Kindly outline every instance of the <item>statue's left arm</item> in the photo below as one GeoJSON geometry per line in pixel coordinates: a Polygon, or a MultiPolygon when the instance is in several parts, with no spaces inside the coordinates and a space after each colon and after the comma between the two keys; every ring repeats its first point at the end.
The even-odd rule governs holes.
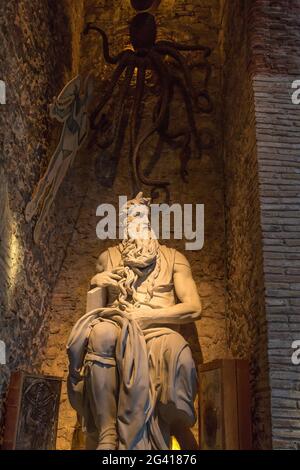
{"type": "Polygon", "coordinates": [[[195,282],[193,278],[190,265],[185,256],[178,252],[176,252],[174,267],[173,279],[175,291],[179,301],[179,303],[169,307],[149,310],[141,309],[141,311],[136,313],[136,319],[140,325],[144,328],[151,325],[160,324],[182,324],[191,322],[199,319],[201,315],[201,303],[195,282]]]}

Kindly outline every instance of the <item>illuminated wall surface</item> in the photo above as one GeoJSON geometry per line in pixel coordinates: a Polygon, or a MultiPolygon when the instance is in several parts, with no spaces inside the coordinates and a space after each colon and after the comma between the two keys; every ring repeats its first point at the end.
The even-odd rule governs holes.
{"type": "MultiPolygon", "coordinates": [[[[157,176],[170,178],[172,202],[205,204],[205,244],[201,251],[187,252],[203,303],[203,317],[196,326],[186,327],[184,333],[190,344],[197,364],[224,357],[249,357],[251,361],[252,408],[254,445],[259,448],[296,448],[300,446],[299,403],[299,369],[291,363],[292,342],[300,338],[299,302],[299,174],[300,110],[291,102],[291,82],[300,77],[299,34],[300,11],[295,1],[287,10],[285,1],[253,0],[163,0],[155,13],[159,27],[159,37],[185,42],[201,43],[213,48],[210,90],[214,103],[214,112],[197,120],[199,128],[209,128],[215,136],[215,145],[198,160],[190,161],[189,184],[183,183],[174,164],[174,153],[168,148],[155,171],[157,176]]],[[[129,1],[86,0],[53,2],[42,0],[21,0],[0,5],[4,26],[0,32],[5,51],[0,72],[6,83],[6,105],[1,105],[0,126],[3,139],[3,169],[0,173],[0,339],[6,343],[7,366],[1,365],[0,386],[1,392],[0,415],[3,421],[3,405],[10,373],[17,368],[67,377],[67,360],[64,347],[71,328],[84,311],[89,281],[95,272],[96,257],[111,244],[96,239],[96,207],[104,202],[117,204],[117,195],[129,194],[127,157],[129,142],[125,142],[114,186],[108,189],[100,185],[97,170],[99,147],[91,145],[78,156],[59,192],[46,222],[39,247],[32,240],[32,226],[25,221],[24,210],[59,138],[61,126],[50,120],[47,107],[66,82],[79,73],[86,75],[91,69],[95,75],[96,95],[102,93],[102,85],[111,78],[112,67],[103,63],[101,41],[94,35],[80,36],[85,22],[99,22],[110,38],[111,52],[116,53],[128,45],[127,24],[133,13],[129,1]]],[[[64,381],[59,419],[57,449],[70,449],[77,418],[68,402],[64,381]]],[[[175,111],[180,121],[183,115],[182,105],[175,101],[175,111]]],[[[170,241],[170,245],[184,251],[183,241],[170,241]]],[[[152,154],[154,142],[145,150],[145,159],[152,154]]]]}

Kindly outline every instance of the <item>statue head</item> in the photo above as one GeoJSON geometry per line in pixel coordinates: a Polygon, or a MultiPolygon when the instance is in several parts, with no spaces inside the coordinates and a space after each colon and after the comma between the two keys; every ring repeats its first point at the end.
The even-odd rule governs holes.
{"type": "Polygon", "coordinates": [[[124,238],[122,242],[119,246],[121,253],[122,261],[123,265],[129,267],[139,276],[148,274],[153,271],[156,265],[156,261],[159,254],[159,244],[151,227],[149,217],[149,211],[151,199],[144,197],[141,191],[136,197],[126,203],[121,210],[121,216],[124,229],[124,238]]]}
{"type": "Polygon", "coordinates": [[[123,207],[121,211],[121,217],[124,228],[124,235],[125,239],[131,238],[132,239],[147,240],[155,238],[154,232],[152,231],[149,218],[149,210],[151,202],[151,198],[144,197],[142,192],[139,192],[136,197],[128,201],[123,207]]]}

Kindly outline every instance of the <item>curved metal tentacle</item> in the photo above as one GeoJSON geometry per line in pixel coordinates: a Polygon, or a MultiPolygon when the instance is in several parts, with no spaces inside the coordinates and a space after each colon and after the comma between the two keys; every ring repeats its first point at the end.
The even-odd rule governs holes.
{"type": "Polygon", "coordinates": [[[173,48],[168,46],[161,46],[157,44],[154,48],[156,51],[163,55],[168,55],[176,60],[180,65],[182,69],[183,73],[187,86],[196,102],[197,99],[197,95],[195,91],[193,86],[191,74],[189,68],[186,63],[186,61],[182,54],[173,48]]]}
{"type": "Polygon", "coordinates": [[[190,159],[190,147],[191,133],[185,129],[176,135],[175,140],[182,136],[181,142],[174,142],[173,138],[171,138],[165,134],[163,135],[159,132],[159,137],[153,155],[146,168],[143,174],[147,177],[150,176],[153,169],[160,159],[163,148],[165,143],[168,143],[170,147],[176,149],[180,148],[179,161],[180,159],[180,175],[183,181],[187,182],[188,173],[187,166],[190,159]]]}
{"type": "Polygon", "coordinates": [[[157,163],[160,159],[163,149],[165,141],[162,136],[159,132],[158,139],[158,140],[154,151],[152,156],[145,169],[144,174],[147,177],[149,177],[153,169],[157,163]]]}
{"type": "MultiPolygon", "coordinates": [[[[191,133],[186,127],[175,130],[169,130],[170,110],[168,107],[168,113],[165,121],[163,126],[158,130],[159,135],[159,139],[153,156],[147,166],[145,171],[145,175],[149,176],[154,167],[157,163],[160,157],[164,143],[167,143],[172,149],[182,148],[179,156],[180,160],[180,172],[182,180],[186,182],[188,174],[187,169],[187,165],[190,158],[190,147],[191,133]]],[[[174,84],[171,80],[169,89],[170,91],[170,101],[172,100],[174,93],[174,84]]],[[[157,114],[161,103],[161,99],[154,111],[154,118],[157,114]]]]}
{"type": "Polygon", "coordinates": [[[159,198],[160,190],[162,190],[163,191],[165,195],[165,199],[164,202],[168,204],[170,204],[170,192],[168,187],[166,186],[162,187],[153,187],[151,190],[150,197],[151,195],[151,200],[153,201],[159,198]]]}
{"type": "MultiPolygon", "coordinates": [[[[172,44],[167,41],[160,41],[156,44],[155,48],[158,52],[172,57],[178,62],[182,69],[187,86],[190,90],[193,97],[195,101],[195,105],[197,110],[204,113],[208,113],[212,112],[213,107],[211,99],[208,93],[205,89],[200,91],[199,94],[195,91],[190,70],[183,55],[174,48],[165,44],[172,44]],[[203,98],[206,102],[206,106],[199,104],[199,98],[203,98]]],[[[207,62],[203,62],[199,65],[206,68],[206,75],[204,85],[206,88],[211,72],[211,65],[207,62]]],[[[184,50],[200,50],[196,48],[205,46],[195,46],[195,49],[181,49],[184,50]]]]}
{"type": "MultiPolygon", "coordinates": [[[[187,134],[186,128],[182,127],[174,131],[169,130],[170,114],[170,107],[168,107],[166,118],[164,121],[164,125],[159,128],[158,133],[162,137],[163,141],[167,143],[170,147],[175,148],[180,148],[181,144],[174,141],[187,134]]],[[[170,105],[174,95],[174,85],[173,81],[170,81],[169,91],[170,95],[170,101],[169,99],[170,105]]],[[[153,119],[155,119],[155,117],[159,111],[161,104],[161,100],[160,100],[154,110],[153,119]]]]}
{"type": "MultiPolygon", "coordinates": [[[[163,138],[170,146],[176,149],[180,148],[179,158],[180,162],[180,174],[183,181],[187,182],[188,173],[187,166],[190,159],[191,153],[190,143],[191,141],[191,132],[186,126],[178,128],[175,130],[169,130],[169,123],[165,130],[162,131],[163,138]]],[[[171,85],[172,93],[172,97],[174,94],[174,82],[172,79],[171,85]]]]}
{"type": "MultiPolygon", "coordinates": [[[[199,152],[199,156],[201,156],[203,150],[211,148],[214,142],[212,137],[208,131],[206,133],[209,138],[208,144],[204,143],[200,134],[197,129],[193,114],[192,105],[189,95],[181,78],[171,73],[170,93],[173,97],[173,87],[176,85],[182,93],[186,107],[190,130],[190,132],[185,126],[175,130],[169,130],[169,123],[158,130],[159,134],[162,140],[170,145],[171,147],[176,148],[180,147],[181,151],[179,156],[180,160],[180,173],[183,181],[187,181],[188,172],[187,167],[191,154],[190,144],[191,140],[191,135],[193,135],[196,147],[199,152]]],[[[157,162],[159,157],[155,153],[147,167],[145,173],[147,177],[151,170],[157,162]]],[[[154,116],[158,113],[160,102],[159,102],[155,110],[154,116]]]]}
{"type": "MultiPolygon", "coordinates": [[[[112,132],[107,136],[102,140],[97,139],[96,145],[101,149],[106,149],[112,145],[115,136],[115,132],[112,132]]],[[[106,115],[102,115],[99,124],[99,130],[103,131],[105,134],[106,129],[110,127],[111,127],[111,122],[107,119],[106,115]]],[[[115,130],[115,125],[113,127],[115,130]]],[[[100,138],[102,137],[101,135],[100,138]]]]}
{"type": "Polygon", "coordinates": [[[112,143],[116,141],[120,132],[120,123],[124,114],[124,111],[126,100],[134,72],[135,64],[133,60],[132,63],[127,67],[124,81],[122,85],[118,99],[118,104],[114,112],[113,124],[113,128],[110,136],[106,141],[99,143],[99,148],[105,148],[109,147],[112,143]]]}
{"type": "Polygon", "coordinates": [[[134,71],[135,67],[135,62],[131,63],[126,70],[126,74],[119,98],[119,102],[116,111],[116,121],[114,127],[114,145],[113,152],[114,158],[117,158],[121,148],[126,128],[126,122],[124,126],[124,121],[125,105],[127,100],[128,94],[134,71]]]}
{"type": "Polygon", "coordinates": [[[92,113],[91,116],[91,127],[94,131],[98,127],[96,121],[97,118],[103,108],[112,95],[114,88],[126,67],[130,62],[133,53],[129,50],[122,58],[120,62],[114,72],[108,88],[105,93],[100,102],[92,113]]]}
{"type": "Polygon", "coordinates": [[[194,138],[195,143],[196,147],[198,150],[199,154],[199,158],[201,157],[202,153],[202,145],[201,138],[198,132],[193,111],[193,108],[190,96],[186,89],[185,85],[180,77],[173,75],[172,74],[172,79],[181,92],[185,103],[187,114],[187,116],[191,132],[194,138]]]}
{"type": "Polygon", "coordinates": [[[183,181],[186,182],[188,181],[188,168],[187,170],[188,163],[191,157],[191,150],[190,145],[191,137],[191,133],[186,133],[184,137],[184,140],[181,146],[181,151],[179,156],[180,162],[180,174],[183,181]]]}
{"type": "Polygon", "coordinates": [[[171,47],[179,51],[203,51],[205,59],[211,55],[212,49],[207,46],[199,45],[189,45],[166,40],[161,40],[156,42],[157,45],[168,46],[166,47],[171,47]]]}
{"type": "Polygon", "coordinates": [[[175,130],[171,130],[167,128],[161,132],[161,136],[164,142],[168,143],[169,146],[174,149],[180,149],[179,157],[180,163],[180,174],[183,181],[187,182],[188,171],[187,170],[187,166],[190,159],[191,149],[190,150],[191,132],[187,127],[182,127],[175,130]]]}
{"type": "MultiPolygon", "coordinates": [[[[211,65],[207,62],[203,62],[191,65],[191,68],[199,67],[205,69],[204,88],[196,92],[194,86],[192,82],[192,78],[190,69],[185,63],[184,56],[180,55],[182,59],[180,62],[172,64],[179,70],[182,66],[185,79],[187,86],[191,91],[195,102],[195,107],[198,112],[207,113],[211,113],[213,109],[213,104],[210,96],[207,90],[208,83],[211,75],[211,65]],[[199,100],[202,98],[206,104],[201,104],[199,100]]],[[[161,53],[165,53],[170,55],[165,48],[157,48],[161,53]]],[[[179,54],[178,52],[175,53],[179,54]]]]}
{"type": "MultiPolygon", "coordinates": [[[[159,114],[162,105],[163,97],[160,93],[160,97],[155,107],[154,106],[153,114],[152,118],[154,123],[155,120],[159,114]]],[[[166,114],[161,126],[160,127],[160,131],[161,131],[168,128],[170,116],[170,107],[169,105],[166,109],[166,114]]],[[[174,88],[173,83],[170,79],[169,82],[169,104],[170,104],[173,98],[174,94],[174,88]]],[[[162,64],[164,65],[163,61],[162,64]]]]}
{"type": "Polygon", "coordinates": [[[161,127],[164,121],[168,107],[170,95],[169,94],[169,76],[168,71],[159,55],[153,51],[149,51],[149,57],[153,67],[159,77],[162,88],[162,101],[158,115],[154,122],[149,127],[141,136],[136,143],[133,154],[133,162],[134,178],[137,184],[138,181],[149,186],[154,186],[157,188],[164,188],[168,186],[170,182],[157,180],[150,180],[141,172],[140,165],[140,149],[144,142],[155,132],[161,127]]]}
{"type": "MultiPolygon", "coordinates": [[[[187,135],[187,129],[182,127],[174,131],[169,131],[170,113],[170,107],[168,107],[165,120],[163,124],[158,131],[158,132],[166,143],[172,148],[176,148],[180,147],[180,143],[175,143],[174,140],[187,135]]],[[[170,105],[174,95],[174,81],[170,80],[169,89],[170,97],[169,101],[170,105]]],[[[157,104],[154,110],[153,115],[153,121],[158,114],[161,104],[161,98],[157,104]]]]}
{"type": "Polygon", "coordinates": [[[194,68],[203,69],[205,70],[204,87],[205,88],[207,88],[209,81],[211,77],[211,73],[212,69],[211,65],[209,62],[205,61],[206,62],[198,62],[191,64],[190,68],[192,69],[194,68]]]}
{"type": "Polygon", "coordinates": [[[110,64],[117,64],[126,51],[123,51],[115,56],[110,55],[108,38],[106,34],[103,30],[92,23],[87,23],[83,32],[83,34],[87,35],[91,30],[98,32],[101,36],[102,37],[103,51],[103,56],[106,62],[110,64]]]}
{"type": "Polygon", "coordinates": [[[132,116],[131,136],[133,146],[135,146],[135,143],[138,136],[139,128],[139,118],[141,118],[141,108],[145,82],[146,70],[146,61],[142,60],[138,66],[135,94],[134,99],[134,103],[132,112],[132,116]]]}
{"type": "MultiPolygon", "coordinates": [[[[158,130],[157,129],[158,134],[158,138],[155,149],[150,160],[149,161],[144,172],[145,177],[149,177],[152,171],[160,159],[163,149],[165,142],[173,146],[173,140],[169,141],[168,140],[165,135],[168,129],[169,124],[170,112],[170,108],[168,105],[165,118],[162,124],[158,130]]],[[[153,110],[152,121],[155,122],[161,108],[162,102],[162,95],[159,99],[156,104],[153,110]]],[[[171,102],[173,95],[173,87],[170,82],[169,91],[169,103],[171,102]]]]}
{"type": "MultiPolygon", "coordinates": [[[[142,110],[141,110],[145,84],[146,64],[147,60],[143,57],[138,65],[136,84],[133,106],[130,121],[131,121],[130,140],[130,155],[133,155],[133,150],[135,147],[139,132],[142,115],[142,110]]],[[[134,176],[135,172],[133,162],[133,158],[130,158],[129,161],[131,169],[131,173],[133,178],[133,186],[134,184],[133,192],[136,192],[138,189],[136,180],[134,176]]]]}

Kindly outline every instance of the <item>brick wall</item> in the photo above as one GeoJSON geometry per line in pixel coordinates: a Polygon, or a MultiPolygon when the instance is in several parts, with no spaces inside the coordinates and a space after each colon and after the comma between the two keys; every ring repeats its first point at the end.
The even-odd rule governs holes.
{"type": "Polygon", "coordinates": [[[300,387],[299,366],[292,365],[291,356],[293,351],[291,347],[293,341],[300,338],[299,306],[300,302],[300,272],[299,268],[300,224],[299,214],[300,200],[299,196],[300,184],[300,159],[299,155],[300,145],[300,111],[291,102],[291,76],[269,76],[256,74],[254,83],[257,123],[257,138],[262,218],[264,269],[266,296],[266,308],[268,327],[268,353],[272,402],[272,425],[273,447],[278,448],[300,448],[300,440],[299,385],[300,387]]]}
{"type": "Polygon", "coordinates": [[[251,51],[249,41],[250,1],[231,0],[223,3],[222,30],[220,37],[220,46],[223,52],[223,88],[224,118],[223,122],[224,136],[224,160],[226,188],[225,192],[226,208],[227,274],[227,332],[229,346],[234,357],[249,358],[251,363],[252,409],[253,439],[255,448],[267,448],[271,446],[270,437],[270,411],[267,345],[267,329],[264,302],[264,288],[260,212],[260,202],[258,174],[255,105],[250,65],[251,51]]]}
{"type": "Polygon", "coordinates": [[[254,440],[257,448],[299,448],[299,367],[291,364],[292,340],[300,338],[299,301],[299,187],[300,111],[291,101],[291,82],[300,75],[299,44],[300,40],[299,25],[299,1],[280,1],[258,0],[254,1],[224,1],[223,29],[221,40],[224,56],[224,82],[223,95],[226,105],[224,127],[224,154],[226,181],[226,210],[228,290],[228,333],[233,355],[251,356],[252,374],[254,440]]]}
{"type": "Polygon", "coordinates": [[[257,144],[257,153],[259,173],[265,288],[266,311],[268,327],[268,354],[270,375],[272,427],[272,446],[277,449],[300,449],[300,366],[293,365],[291,361],[292,350],[291,345],[293,341],[300,339],[300,318],[299,314],[300,298],[300,136],[300,107],[293,104],[291,98],[292,90],[291,83],[300,77],[300,3],[296,1],[279,1],[254,1],[252,13],[255,25],[252,38],[253,46],[253,86],[255,99],[257,144]]]}

